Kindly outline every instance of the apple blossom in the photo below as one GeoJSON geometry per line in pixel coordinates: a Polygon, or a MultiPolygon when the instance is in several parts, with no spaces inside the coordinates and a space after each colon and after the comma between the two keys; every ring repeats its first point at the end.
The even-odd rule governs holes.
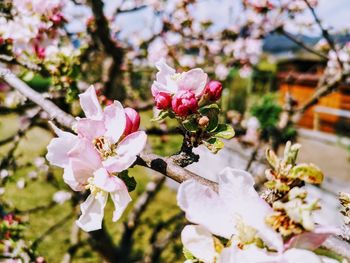
{"type": "Polygon", "coordinates": [[[242,221],[247,227],[254,228],[257,236],[263,240],[268,246],[278,250],[282,250],[283,246],[281,237],[271,228],[265,224],[265,217],[274,211],[264,200],[260,198],[254,187],[254,181],[251,175],[245,171],[230,168],[226,168],[218,175],[219,185],[219,193],[215,192],[208,187],[191,180],[182,183],[179,189],[177,198],[180,208],[185,211],[187,219],[191,222],[201,225],[206,228],[213,234],[229,239],[234,235],[240,234],[237,226],[242,221]]]}
{"type": "Polygon", "coordinates": [[[296,239],[290,241],[287,246],[284,246],[282,236],[276,232],[265,223],[266,217],[274,211],[265,201],[260,198],[254,187],[254,181],[251,175],[245,171],[229,168],[225,168],[218,176],[219,189],[217,193],[210,188],[192,180],[182,183],[179,189],[177,198],[180,208],[185,211],[188,220],[198,225],[186,226],[182,233],[182,241],[186,249],[196,258],[205,262],[295,262],[294,259],[308,258],[309,262],[322,262],[320,258],[313,253],[303,249],[316,248],[322,244],[326,237],[337,231],[333,229],[323,229],[313,232],[305,232],[296,239]],[[216,236],[222,237],[228,240],[228,244],[223,244],[216,236]]]}
{"type": "Polygon", "coordinates": [[[200,96],[205,87],[207,83],[207,74],[203,72],[203,70],[198,68],[190,70],[191,71],[180,73],[176,73],[175,69],[172,68],[166,64],[164,60],[159,60],[156,64],[157,69],[159,70],[156,75],[156,79],[153,83],[151,89],[154,97],[160,92],[164,92],[172,95],[176,95],[181,91],[188,91],[192,92],[196,96],[200,96]]]}
{"type": "Polygon", "coordinates": [[[110,194],[115,205],[115,210],[113,216],[113,221],[118,220],[128,204],[131,200],[126,185],[115,175],[127,169],[136,161],[136,155],[140,153],[144,147],[146,142],[146,134],[142,131],[137,131],[139,124],[139,119],[138,114],[129,109],[127,114],[118,100],[102,109],[98,101],[94,87],[92,85],[87,91],[80,95],[80,103],[86,117],[77,119],[76,130],[78,135],[63,131],[54,126],[54,130],[58,137],[53,139],[48,146],[48,152],[46,157],[51,164],[64,168],[64,180],[74,191],[82,191],[90,188],[91,194],[81,206],[82,215],[77,222],[80,227],[86,231],[91,231],[101,228],[104,207],[110,194]],[[127,118],[129,118],[130,123],[127,127],[127,118]],[[128,134],[124,134],[127,128],[128,134]]]}

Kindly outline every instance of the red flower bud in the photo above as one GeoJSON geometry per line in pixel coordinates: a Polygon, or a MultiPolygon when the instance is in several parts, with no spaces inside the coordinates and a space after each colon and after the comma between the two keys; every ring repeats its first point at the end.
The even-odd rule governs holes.
{"type": "Polygon", "coordinates": [[[171,98],[172,100],[170,93],[160,92],[154,97],[155,101],[156,107],[161,110],[168,109],[171,105],[171,98]]]}
{"type": "Polygon", "coordinates": [[[183,117],[195,112],[198,108],[198,102],[197,102],[195,94],[193,92],[185,90],[180,92],[172,98],[172,108],[177,115],[183,117]]]}
{"type": "Polygon", "coordinates": [[[38,58],[43,59],[45,58],[45,49],[44,47],[40,47],[38,44],[34,44],[34,50],[38,58]]]}
{"type": "Polygon", "coordinates": [[[65,20],[63,15],[61,14],[63,13],[59,13],[59,12],[54,14],[49,18],[55,25],[59,25],[65,20]]]}
{"type": "Polygon", "coordinates": [[[125,108],[126,122],[125,130],[124,131],[124,135],[127,135],[137,131],[139,129],[140,123],[140,115],[134,109],[130,108],[125,108]]]}
{"type": "Polygon", "coordinates": [[[222,84],[218,81],[210,81],[207,85],[204,93],[209,95],[209,99],[212,101],[216,101],[220,99],[222,92],[222,84]]]}

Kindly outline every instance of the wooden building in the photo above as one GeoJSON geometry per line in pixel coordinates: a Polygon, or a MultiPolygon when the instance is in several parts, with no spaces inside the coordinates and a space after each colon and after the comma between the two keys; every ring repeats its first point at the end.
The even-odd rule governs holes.
{"type": "MultiPolygon", "coordinates": [[[[318,104],[310,108],[304,115],[298,123],[301,127],[318,130],[331,133],[341,133],[344,135],[350,136],[350,82],[340,84],[337,90],[326,96],[321,99],[318,104]]],[[[301,105],[309,99],[315,91],[318,82],[324,70],[325,64],[317,60],[307,59],[300,59],[296,58],[279,62],[277,69],[277,85],[280,92],[281,103],[284,103],[284,99],[287,92],[289,91],[293,98],[297,100],[299,106],[301,105]]]]}

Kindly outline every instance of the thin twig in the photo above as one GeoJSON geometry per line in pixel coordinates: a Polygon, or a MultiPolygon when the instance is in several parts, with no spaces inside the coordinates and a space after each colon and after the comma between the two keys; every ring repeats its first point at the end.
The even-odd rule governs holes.
{"type": "Polygon", "coordinates": [[[336,54],[338,63],[341,69],[343,69],[343,64],[340,59],[339,55],[334,42],[328,31],[328,30],[325,29],[322,24],[321,21],[316,13],[314,8],[311,5],[308,0],[304,0],[304,1],[308,7],[316,23],[319,27],[323,36],[326,40],[330,47],[335,53],[336,54]]]}
{"type": "Polygon", "coordinates": [[[288,32],[283,29],[280,29],[276,31],[295,43],[309,52],[315,55],[316,55],[324,60],[328,60],[328,57],[325,55],[315,50],[308,46],[302,41],[296,38],[295,36],[288,32]]]}

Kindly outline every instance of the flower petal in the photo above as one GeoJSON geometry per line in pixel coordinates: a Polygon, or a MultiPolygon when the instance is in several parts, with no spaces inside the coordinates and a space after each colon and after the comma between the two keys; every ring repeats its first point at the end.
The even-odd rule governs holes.
{"type": "Polygon", "coordinates": [[[174,69],[167,65],[164,58],[161,58],[155,65],[158,70],[158,74],[157,72],[156,77],[157,82],[164,84],[166,84],[166,80],[167,76],[172,75],[173,75],[176,73],[175,69],[174,69]]]}
{"type": "Polygon", "coordinates": [[[322,261],[320,257],[319,257],[314,253],[310,251],[301,249],[290,249],[286,251],[283,256],[283,262],[290,263],[300,262],[315,263],[322,263],[322,261]]]}
{"type": "Polygon", "coordinates": [[[280,252],[283,248],[283,242],[281,236],[277,233],[265,223],[265,217],[273,212],[272,208],[262,199],[260,197],[254,188],[254,181],[252,177],[248,172],[242,170],[226,167],[219,175],[219,194],[222,202],[225,202],[227,207],[237,216],[243,219],[244,223],[254,228],[258,231],[258,235],[270,246],[272,246],[280,252]]]}
{"type": "Polygon", "coordinates": [[[208,76],[207,75],[202,69],[198,68],[196,68],[184,73],[182,73],[182,76],[178,83],[179,90],[190,90],[197,96],[201,95],[206,85],[208,80],[208,76]]]}
{"type": "Polygon", "coordinates": [[[108,158],[102,162],[104,167],[111,173],[118,173],[123,171],[127,169],[135,162],[137,158],[135,154],[135,156],[124,155],[126,156],[113,156],[108,158]]]}
{"type": "Polygon", "coordinates": [[[120,138],[123,134],[125,129],[126,123],[126,118],[123,106],[121,104],[119,101],[114,101],[114,103],[108,106],[104,109],[104,122],[106,130],[105,136],[109,138],[110,139],[112,143],[114,143],[118,142],[120,138]]]}
{"type": "Polygon", "coordinates": [[[219,259],[218,263],[246,263],[286,263],[283,261],[281,261],[281,256],[276,253],[269,253],[265,250],[258,248],[254,245],[248,246],[243,249],[239,248],[234,244],[229,247],[223,249],[219,259]]]}
{"type": "Polygon", "coordinates": [[[208,187],[192,180],[188,180],[181,184],[178,190],[177,199],[178,204],[182,210],[186,212],[186,217],[189,221],[203,226],[209,230],[212,233],[229,239],[235,231],[233,217],[228,208],[222,201],[218,195],[218,194],[208,187]]]}
{"type": "Polygon", "coordinates": [[[316,227],[313,232],[305,232],[299,235],[293,237],[285,244],[285,248],[287,249],[292,248],[299,248],[309,250],[314,250],[321,246],[323,243],[330,235],[335,234],[339,234],[339,231],[340,232],[338,228],[321,226],[316,226],[316,227]]]}
{"type": "Polygon", "coordinates": [[[113,213],[113,222],[116,222],[122,215],[128,205],[131,201],[132,200],[128,192],[127,188],[124,183],[120,180],[123,185],[124,186],[120,189],[111,193],[110,193],[115,207],[115,211],[113,213]]]}
{"type": "Polygon", "coordinates": [[[75,180],[81,184],[86,184],[88,178],[93,176],[93,173],[97,170],[102,167],[101,159],[99,155],[93,147],[93,146],[88,140],[84,139],[80,139],[73,149],[68,153],[69,159],[70,160],[69,164],[71,167],[75,180]]]}
{"type": "Polygon", "coordinates": [[[182,231],[181,235],[181,239],[183,246],[197,258],[202,261],[206,263],[210,263],[214,262],[216,253],[215,250],[213,237],[211,233],[205,228],[201,226],[197,225],[187,225],[182,231]]]}
{"type": "Polygon", "coordinates": [[[123,181],[113,175],[110,175],[106,169],[105,168],[101,168],[94,172],[94,183],[96,186],[104,191],[109,192],[113,192],[119,190],[120,188],[121,190],[124,185],[123,181]]]}
{"type": "Polygon", "coordinates": [[[164,59],[161,59],[155,64],[157,69],[158,69],[158,73],[156,75],[156,81],[154,81],[151,88],[152,94],[154,96],[155,96],[160,92],[173,93],[177,90],[177,86],[169,86],[168,83],[168,78],[176,73],[175,69],[174,69],[167,65],[164,59]]]}
{"type": "Polygon", "coordinates": [[[63,131],[58,128],[53,124],[51,122],[51,124],[54,129],[55,133],[59,136],[58,138],[54,138],[52,139],[47,147],[48,153],[47,151],[46,159],[53,165],[55,165],[63,168],[67,166],[69,162],[68,153],[74,146],[78,141],[78,137],[75,135],[71,133],[63,131]]]}
{"type": "Polygon", "coordinates": [[[72,167],[68,165],[64,170],[63,177],[65,183],[69,185],[69,187],[75,191],[82,191],[85,189],[83,184],[77,181],[74,175],[72,167]]]}
{"type": "Polygon", "coordinates": [[[135,156],[139,154],[144,148],[146,144],[147,140],[147,136],[145,132],[143,131],[139,131],[132,133],[125,137],[118,145],[117,150],[117,154],[119,155],[126,156],[135,156]]]}
{"type": "Polygon", "coordinates": [[[86,118],[82,118],[77,121],[77,132],[79,136],[87,139],[91,141],[92,141],[96,138],[103,136],[106,131],[104,126],[104,122],[99,120],[93,120],[86,118]]]}
{"type": "Polygon", "coordinates": [[[102,109],[98,100],[94,86],[90,86],[85,92],[79,95],[80,100],[80,104],[84,112],[86,117],[93,120],[102,120],[103,116],[102,113],[102,109]]]}
{"type": "Polygon", "coordinates": [[[81,210],[82,214],[76,222],[79,227],[85,231],[89,232],[92,231],[96,230],[101,229],[102,225],[102,221],[104,216],[104,208],[106,204],[108,196],[106,193],[101,192],[96,194],[96,196],[90,194],[84,203],[81,204],[81,210]]]}

